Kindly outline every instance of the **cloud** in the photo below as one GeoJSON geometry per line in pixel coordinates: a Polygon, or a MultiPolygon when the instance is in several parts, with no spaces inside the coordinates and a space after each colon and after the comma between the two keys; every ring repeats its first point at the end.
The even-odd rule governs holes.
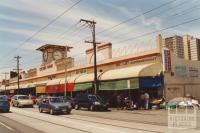
{"type": "MultiPolygon", "coordinates": [[[[64,45],[66,44],[71,45],[75,48],[69,53],[79,59],[79,53],[84,53],[87,48],[92,47],[92,44],[85,44],[84,40],[91,39],[85,37],[91,36],[91,30],[87,27],[75,30],[77,26],[71,29],[76,31],[73,34],[67,30],[76,23],[82,18],[87,19],[93,19],[97,22],[96,27],[96,33],[109,28],[120,23],[125,20],[132,17],[142,13],[144,9],[148,8],[150,9],[149,5],[139,4],[138,5],[139,1],[114,1],[106,1],[98,0],[94,1],[88,0],[83,0],[83,1],[63,16],[54,23],[41,32],[36,36],[24,45],[13,54],[20,53],[27,54],[26,59],[35,53],[37,54],[33,56],[40,59],[40,57],[34,49],[46,43],[52,43],[64,45]],[[66,32],[66,33],[62,35],[60,34],[66,32]],[[141,7],[141,5],[146,7],[141,7]],[[78,42],[78,40],[82,40],[78,42]]],[[[13,0],[1,0],[0,6],[1,7],[0,19],[5,23],[0,28],[1,34],[6,33],[10,33],[10,36],[6,36],[9,44],[9,46],[16,47],[27,38],[32,35],[42,27],[44,26],[50,21],[72,5],[74,1],[59,0],[42,0],[38,1],[32,0],[14,0],[18,4],[13,4],[13,0]],[[20,39],[14,40],[9,40],[13,36],[20,39]]],[[[138,50],[144,48],[144,44],[148,44],[148,46],[154,46],[155,38],[156,34],[150,35],[140,39],[128,41],[121,44],[116,43],[122,40],[135,37],[144,33],[160,29],[160,28],[168,26],[173,20],[168,19],[167,21],[162,17],[156,17],[148,19],[149,14],[141,17],[133,21],[124,24],[100,34],[96,35],[98,41],[108,41],[113,43],[113,48],[123,47],[131,45],[136,46],[138,50]],[[149,40],[152,40],[151,44],[149,44],[149,40]]],[[[168,34],[182,34],[186,32],[186,31],[191,34],[198,34],[198,30],[197,26],[192,26],[188,30],[182,27],[180,27],[161,33],[168,34]]],[[[155,3],[148,2],[152,4],[151,6],[157,5],[161,4],[159,2],[155,3]]],[[[12,56],[6,58],[3,62],[7,62],[6,60],[12,56]]],[[[80,23],[78,27],[82,25],[84,23],[80,23]]],[[[180,16],[179,19],[174,23],[178,23],[180,16]]],[[[165,16],[164,12],[161,16],[165,16]]],[[[197,11],[195,15],[199,13],[197,11]]],[[[176,6],[178,3],[176,1],[176,6]]]]}

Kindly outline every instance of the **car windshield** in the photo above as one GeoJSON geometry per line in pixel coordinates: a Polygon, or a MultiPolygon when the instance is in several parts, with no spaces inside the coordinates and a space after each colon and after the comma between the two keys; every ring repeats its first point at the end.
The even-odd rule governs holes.
{"type": "Polygon", "coordinates": [[[60,98],[50,98],[50,102],[55,103],[60,103],[64,101],[60,98]]]}
{"type": "Polygon", "coordinates": [[[0,96],[0,100],[7,100],[7,96],[0,96]]]}
{"type": "Polygon", "coordinates": [[[25,100],[23,99],[29,99],[28,96],[18,96],[18,100],[19,99],[25,100]]]}
{"type": "Polygon", "coordinates": [[[89,98],[89,99],[93,101],[98,101],[97,97],[93,95],[87,97],[89,98]]]}

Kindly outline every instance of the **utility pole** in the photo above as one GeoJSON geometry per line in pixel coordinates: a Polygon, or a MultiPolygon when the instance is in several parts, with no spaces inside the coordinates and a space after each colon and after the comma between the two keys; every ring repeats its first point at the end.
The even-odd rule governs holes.
{"type": "Polygon", "coordinates": [[[93,21],[82,19],[81,18],[80,22],[86,22],[84,23],[88,24],[89,28],[91,29],[92,35],[93,40],[91,41],[85,41],[85,43],[92,43],[93,44],[93,48],[94,52],[93,50],[94,54],[93,52],[94,56],[94,82],[95,94],[97,94],[98,89],[99,91],[99,86],[97,76],[97,64],[96,49],[96,44],[101,44],[96,42],[95,33],[95,25],[96,23],[93,19],[93,21]]]}
{"type": "Polygon", "coordinates": [[[5,90],[4,94],[6,95],[6,91],[7,79],[7,75],[10,73],[6,72],[1,73],[5,75],[4,79],[5,77],[4,81],[5,79],[5,90]]]}
{"type": "Polygon", "coordinates": [[[65,56],[64,64],[65,62],[64,66],[65,64],[64,68],[65,66],[65,85],[64,96],[66,96],[67,90],[67,63],[66,65],[67,57],[67,45],[65,48],[65,53],[64,58],[65,56]]]}
{"type": "Polygon", "coordinates": [[[15,69],[17,72],[17,84],[18,82],[17,94],[19,93],[19,87],[20,89],[19,82],[20,77],[19,72],[20,70],[19,65],[19,61],[21,57],[19,56],[17,56],[13,58],[16,58],[17,64],[17,69],[15,69]]]}
{"type": "MultiPolygon", "coordinates": [[[[72,47],[70,47],[66,45],[65,48],[65,53],[64,58],[65,58],[64,62],[65,72],[65,85],[64,96],[66,96],[67,92],[67,65],[68,57],[67,52],[70,51],[71,48],[74,48],[72,47]]],[[[71,94],[71,98],[72,96],[72,90],[70,94],[71,94]]]]}

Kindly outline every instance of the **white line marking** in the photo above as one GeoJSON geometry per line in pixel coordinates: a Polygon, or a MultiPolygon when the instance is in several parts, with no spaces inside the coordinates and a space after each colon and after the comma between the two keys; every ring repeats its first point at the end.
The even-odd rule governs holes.
{"type": "Polygon", "coordinates": [[[0,123],[1,125],[12,131],[16,131],[14,129],[8,126],[1,122],[0,123]]]}

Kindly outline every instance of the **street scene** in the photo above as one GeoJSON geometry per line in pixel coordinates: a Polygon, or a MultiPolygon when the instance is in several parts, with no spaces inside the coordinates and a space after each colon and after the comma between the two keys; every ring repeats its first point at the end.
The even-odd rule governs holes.
{"type": "Polygon", "coordinates": [[[196,0],[163,0],[159,1],[155,0],[94,0],[42,0],[38,1],[30,0],[0,0],[0,7],[0,95],[0,133],[117,133],[200,133],[200,29],[199,25],[200,19],[200,1],[196,0]]]}

